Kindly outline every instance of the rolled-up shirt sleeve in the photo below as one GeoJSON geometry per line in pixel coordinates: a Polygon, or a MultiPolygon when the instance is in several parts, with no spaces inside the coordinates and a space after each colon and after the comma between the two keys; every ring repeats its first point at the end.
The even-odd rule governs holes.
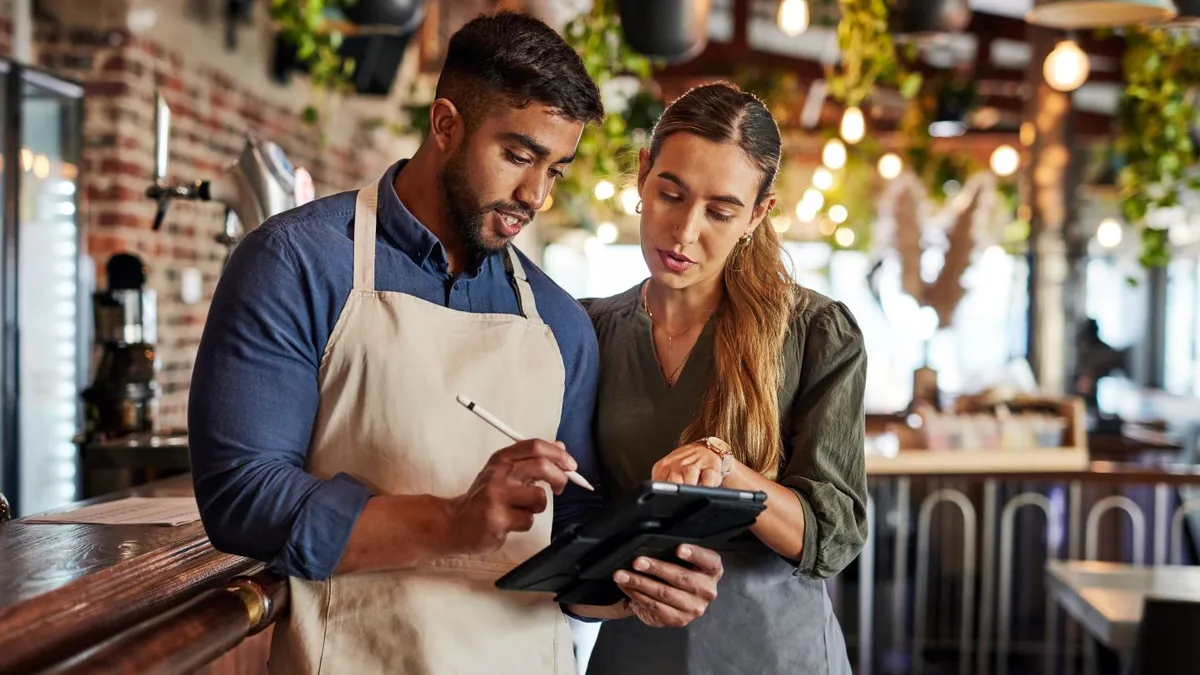
{"type": "Polygon", "coordinates": [[[826,578],[836,575],[856,557],[864,545],[867,537],[865,451],[865,412],[864,401],[867,358],[862,334],[851,313],[842,303],[835,302],[816,311],[803,337],[799,388],[791,410],[791,455],[779,482],[795,491],[802,504],[805,520],[804,546],[796,571],[797,575],[826,578]]]}
{"type": "Polygon", "coordinates": [[[285,233],[266,225],[250,233],[236,248],[216,290],[196,358],[189,396],[188,427],[194,487],[203,524],[215,549],[263,561],[281,573],[306,579],[327,579],[339,563],[355,523],[371,495],[365,486],[343,473],[325,481],[304,471],[304,465],[318,403],[319,331],[302,271],[285,233]]]}

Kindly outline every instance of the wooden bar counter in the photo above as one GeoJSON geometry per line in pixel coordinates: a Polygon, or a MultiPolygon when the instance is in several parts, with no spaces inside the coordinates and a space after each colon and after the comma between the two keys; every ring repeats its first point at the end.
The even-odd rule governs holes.
{"type": "MultiPolygon", "coordinates": [[[[286,583],[261,571],[260,563],[221,553],[212,548],[199,522],[179,526],[54,524],[32,523],[19,519],[0,524],[0,675],[41,672],[140,672],[265,673],[270,624],[286,607],[286,583]],[[162,650],[172,650],[168,669],[162,670],[162,650]],[[187,636],[183,644],[169,644],[187,636]]],[[[192,496],[190,477],[181,476],[73,505],[63,510],[126,496],[192,496]]]]}

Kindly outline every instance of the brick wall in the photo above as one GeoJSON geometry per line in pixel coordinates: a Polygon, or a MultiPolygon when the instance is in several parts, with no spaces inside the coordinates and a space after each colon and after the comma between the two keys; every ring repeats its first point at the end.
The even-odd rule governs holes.
{"type": "MultiPolygon", "coordinates": [[[[150,268],[149,286],[158,292],[160,377],[163,393],[160,420],[163,427],[183,427],[186,422],[187,391],[194,356],[226,249],[213,239],[223,227],[224,208],[214,204],[175,202],[160,232],[151,230],[156,205],[142,195],[153,172],[153,99],[156,86],[162,88],[173,110],[169,174],[180,179],[211,178],[241,152],[244,131],[251,130],[280,144],[294,164],[312,173],[318,196],[358,186],[378,174],[410,145],[363,129],[358,120],[386,112],[391,105],[377,101],[372,105],[339,107],[332,141],[322,147],[317,133],[300,122],[299,112],[311,99],[303,85],[283,87],[268,83],[261,30],[250,38],[257,41],[243,58],[223,53],[223,64],[214,65],[213,53],[225,51],[218,38],[219,26],[210,28],[212,44],[168,40],[162,36],[192,28],[186,15],[160,11],[159,22],[176,22],[151,36],[132,34],[122,26],[107,30],[91,24],[72,25],[60,15],[56,21],[37,24],[34,56],[42,67],[83,84],[86,92],[83,140],[81,224],[102,285],[104,264],[114,252],[129,251],[142,256],[150,268]],[[179,299],[180,271],[198,267],[204,280],[204,300],[192,306],[179,299]]],[[[0,51],[9,52],[10,29],[0,24],[0,51]]]]}

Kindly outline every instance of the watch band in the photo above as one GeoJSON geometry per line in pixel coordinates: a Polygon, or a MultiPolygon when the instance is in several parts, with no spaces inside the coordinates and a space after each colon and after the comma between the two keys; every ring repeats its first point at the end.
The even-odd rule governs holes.
{"type": "Polygon", "coordinates": [[[702,442],[712,451],[721,457],[720,474],[722,477],[726,477],[731,473],[733,464],[733,453],[731,447],[723,440],[714,436],[703,438],[702,442]]]}

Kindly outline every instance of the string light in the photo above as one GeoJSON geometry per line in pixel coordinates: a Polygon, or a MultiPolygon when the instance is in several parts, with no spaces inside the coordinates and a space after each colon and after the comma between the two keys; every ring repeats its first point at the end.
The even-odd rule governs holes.
{"type": "Polygon", "coordinates": [[[860,108],[856,106],[851,106],[846,109],[841,122],[840,131],[841,137],[848,143],[855,144],[861,141],[865,135],[865,120],[862,112],[860,108]]]}
{"type": "Polygon", "coordinates": [[[833,174],[827,169],[823,167],[819,167],[814,172],[812,180],[813,187],[822,191],[826,191],[833,187],[834,179],[833,174]]]}
{"type": "Polygon", "coordinates": [[[619,231],[616,225],[610,222],[602,222],[597,226],[596,237],[601,243],[608,244],[615,243],[619,237],[619,231]]]}
{"type": "Polygon", "coordinates": [[[1061,92],[1071,92],[1078,88],[1087,80],[1090,69],[1089,59],[1086,53],[1072,40],[1067,39],[1059,42],[1046,58],[1043,65],[1043,74],[1048,85],[1061,92]]]}
{"type": "Polygon", "coordinates": [[[837,244],[843,248],[847,248],[853,245],[855,241],[855,234],[852,230],[845,228],[840,228],[835,231],[834,237],[837,244]]]}
{"type": "Polygon", "coordinates": [[[810,13],[806,0],[781,0],[777,15],[777,24],[781,31],[789,37],[795,37],[806,31],[810,22],[810,13]]]}
{"type": "Polygon", "coordinates": [[[990,158],[990,167],[995,174],[1000,177],[1008,177],[1016,173],[1020,165],[1020,156],[1016,149],[1008,145],[1000,145],[993,152],[990,158]]]}
{"type": "Polygon", "coordinates": [[[1099,224],[1096,234],[1096,239],[1099,245],[1104,248],[1109,249],[1117,247],[1122,241],[1123,234],[1121,226],[1119,222],[1112,218],[1106,218],[1099,224]]]}
{"type": "Polygon", "coordinates": [[[612,198],[615,194],[615,188],[613,184],[606,180],[601,180],[596,185],[594,189],[595,199],[603,201],[612,198]]]}
{"type": "Polygon", "coordinates": [[[846,207],[839,204],[835,204],[829,208],[829,218],[836,224],[843,224],[848,218],[848,211],[846,207]]]}
{"type": "Polygon", "coordinates": [[[878,169],[880,176],[886,180],[893,180],[899,176],[903,169],[903,163],[901,158],[896,153],[887,153],[881,157],[878,163],[878,169]]]}
{"type": "Polygon", "coordinates": [[[847,158],[847,151],[845,146],[841,140],[835,138],[829,140],[824,147],[822,154],[822,160],[826,167],[833,170],[840,170],[845,166],[847,158]]]}

